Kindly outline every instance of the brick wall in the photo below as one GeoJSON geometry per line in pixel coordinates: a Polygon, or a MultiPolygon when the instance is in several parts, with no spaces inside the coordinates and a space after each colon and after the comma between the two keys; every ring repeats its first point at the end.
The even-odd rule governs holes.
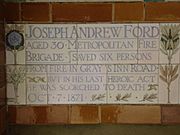
{"type": "MultiPolygon", "coordinates": [[[[140,22],[176,22],[180,21],[180,2],[150,2],[146,3],[142,2],[138,2],[126,3],[117,2],[115,3],[10,3],[6,4],[6,21],[10,23],[73,23],[75,22],[84,23],[109,22],[107,23],[140,22]]],[[[8,110],[9,122],[11,124],[25,124],[29,125],[36,124],[96,124],[103,123],[138,124],[180,124],[180,105],[53,105],[51,106],[9,106],[8,110]]]]}
{"type": "Polygon", "coordinates": [[[5,66],[4,68],[5,61],[4,40],[4,23],[3,25],[4,21],[4,4],[2,3],[0,3],[0,135],[4,135],[6,130],[6,109],[7,111],[6,102],[6,90],[5,85],[6,87],[5,78],[5,66]]]}

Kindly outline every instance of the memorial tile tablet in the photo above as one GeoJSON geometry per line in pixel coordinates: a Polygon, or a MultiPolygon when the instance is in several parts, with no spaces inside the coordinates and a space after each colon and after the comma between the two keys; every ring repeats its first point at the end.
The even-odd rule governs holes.
{"type": "Polygon", "coordinates": [[[180,24],[176,23],[130,23],[126,24],[6,24],[6,48],[7,80],[7,88],[8,104],[14,105],[33,104],[180,104],[180,90],[179,85],[180,81],[179,72],[180,74],[179,66],[180,62],[179,45],[180,24]]]}

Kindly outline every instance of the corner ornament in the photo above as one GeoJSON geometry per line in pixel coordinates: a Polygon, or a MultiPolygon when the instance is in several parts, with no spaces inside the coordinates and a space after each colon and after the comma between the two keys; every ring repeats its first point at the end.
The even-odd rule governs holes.
{"type": "Polygon", "coordinates": [[[16,25],[10,25],[12,26],[7,25],[6,28],[6,49],[7,51],[11,51],[13,53],[14,59],[14,63],[16,66],[17,62],[17,56],[18,52],[23,50],[24,48],[24,37],[22,33],[24,32],[23,26],[19,25],[21,26],[19,26],[15,24],[16,25]]]}
{"type": "Polygon", "coordinates": [[[160,49],[163,54],[167,56],[168,63],[164,66],[161,66],[160,64],[160,79],[167,84],[168,99],[168,103],[170,103],[170,98],[171,86],[172,82],[176,80],[178,77],[178,70],[179,66],[178,64],[174,65],[172,63],[173,56],[178,52],[179,48],[179,39],[180,25],[173,24],[171,25],[167,25],[161,26],[161,40],[160,49]]]}

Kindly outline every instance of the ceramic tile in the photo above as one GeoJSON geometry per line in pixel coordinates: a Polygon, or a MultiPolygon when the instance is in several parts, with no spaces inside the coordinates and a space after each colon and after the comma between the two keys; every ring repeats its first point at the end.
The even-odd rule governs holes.
{"type": "Polygon", "coordinates": [[[71,104],[98,103],[105,103],[106,101],[106,93],[104,85],[106,82],[106,77],[105,70],[106,72],[105,66],[101,65],[52,65],[48,67],[48,91],[49,99],[48,103],[51,104],[71,104]]]}
{"type": "Polygon", "coordinates": [[[113,103],[117,104],[121,103],[130,104],[134,103],[137,104],[142,104],[147,103],[145,104],[151,103],[149,104],[157,103],[158,101],[158,65],[108,65],[107,70],[108,74],[107,75],[107,88],[109,95],[108,103],[113,103]]]}
{"type": "Polygon", "coordinates": [[[26,92],[27,90],[26,96],[27,104],[47,104],[47,93],[48,95],[47,91],[48,87],[47,82],[47,66],[45,65],[28,65],[27,67],[26,84],[26,92]]]}
{"type": "Polygon", "coordinates": [[[43,25],[35,25],[31,24],[33,25],[26,25],[26,63],[29,64],[60,64],[58,63],[64,64],[68,64],[72,62],[70,58],[71,57],[71,53],[75,53],[77,52],[76,45],[76,25],[66,24],[59,24],[47,25],[49,24],[43,25]]]}
{"type": "Polygon", "coordinates": [[[78,24],[77,30],[78,40],[77,38],[78,54],[78,64],[109,64],[130,63],[137,63],[137,58],[136,60],[137,54],[137,31],[138,25],[136,24],[112,24],[114,25],[108,24],[78,24]]]}
{"type": "Polygon", "coordinates": [[[144,24],[139,24],[138,39],[138,63],[145,64],[158,64],[159,60],[159,32],[160,32],[159,28],[159,24],[157,23],[142,23],[144,24]]]}
{"type": "Polygon", "coordinates": [[[25,64],[25,52],[24,45],[25,47],[24,40],[24,34],[25,28],[24,30],[24,25],[20,24],[8,24],[5,26],[6,40],[6,64],[25,64]]]}
{"type": "Polygon", "coordinates": [[[25,66],[15,65],[17,66],[11,65],[10,65],[6,67],[6,71],[7,75],[6,74],[7,80],[7,94],[8,104],[11,105],[25,104],[26,102],[26,98],[25,100],[26,96],[25,85],[26,72],[26,68],[25,66]]]}
{"type": "Polygon", "coordinates": [[[179,90],[179,85],[178,83],[179,79],[178,75],[179,77],[179,65],[160,65],[159,70],[159,96],[160,94],[159,98],[159,102],[163,104],[177,104],[179,99],[178,100],[179,90]]]}
{"type": "Polygon", "coordinates": [[[169,64],[167,63],[175,64],[179,63],[179,49],[180,43],[179,45],[179,40],[178,36],[180,32],[180,24],[176,23],[171,23],[163,24],[164,23],[160,24],[160,31],[161,29],[160,34],[161,38],[160,45],[160,52],[159,50],[160,55],[160,59],[159,63],[164,64],[169,64]]]}

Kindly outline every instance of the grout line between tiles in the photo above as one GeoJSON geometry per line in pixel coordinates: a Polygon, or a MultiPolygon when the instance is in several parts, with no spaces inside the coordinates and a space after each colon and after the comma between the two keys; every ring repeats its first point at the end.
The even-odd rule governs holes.
{"type": "Polygon", "coordinates": [[[115,3],[112,3],[112,23],[116,22],[115,21],[115,3]]]}
{"type": "MultiPolygon", "coordinates": [[[[158,68],[158,104],[160,101],[160,89],[159,84],[160,86],[160,78],[159,77],[160,73],[158,68]]],[[[160,63],[160,47],[159,45],[158,48],[158,63],[160,63]]],[[[160,33],[159,31],[159,41],[158,42],[160,46],[160,38],[160,36],[161,38],[160,33]]],[[[158,23],[159,28],[160,30],[160,23],[158,23]]],[[[159,65],[158,66],[159,68],[159,65]]]]}
{"type": "Polygon", "coordinates": [[[52,23],[53,22],[52,17],[52,5],[53,4],[49,3],[49,22],[52,23]]]}

